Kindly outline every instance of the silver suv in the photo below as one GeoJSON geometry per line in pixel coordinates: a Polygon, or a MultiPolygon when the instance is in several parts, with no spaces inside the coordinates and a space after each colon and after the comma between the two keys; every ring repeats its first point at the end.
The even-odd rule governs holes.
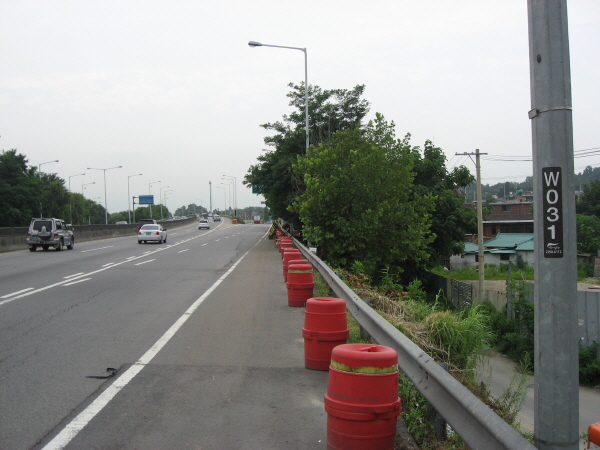
{"type": "Polygon", "coordinates": [[[70,250],[74,248],[75,238],[70,224],[66,224],[63,220],[54,218],[35,218],[31,220],[26,240],[26,243],[30,251],[35,252],[39,246],[45,251],[52,247],[61,252],[65,246],[70,250]]]}

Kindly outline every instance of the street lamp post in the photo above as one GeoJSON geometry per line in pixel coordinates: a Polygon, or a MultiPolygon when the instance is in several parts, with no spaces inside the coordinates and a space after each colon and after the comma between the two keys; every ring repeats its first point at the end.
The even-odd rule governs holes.
{"type": "MultiPolygon", "coordinates": [[[[151,189],[152,185],[159,183],[161,183],[160,179],[159,181],[150,182],[149,185],[149,195],[151,195],[151,189]]],[[[150,203],[149,208],[150,218],[152,218],[152,206],[150,203]]]]}
{"type": "Polygon", "coordinates": [[[115,166],[117,167],[105,168],[89,168],[88,166],[87,170],[102,170],[104,175],[104,194],[105,206],[104,204],[105,210],[105,224],[108,224],[108,211],[107,204],[106,183],[106,171],[109,170],[113,169],[122,168],[122,166],[115,166]]]}
{"type": "Polygon", "coordinates": [[[223,183],[219,183],[227,186],[228,190],[227,189],[228,195],[230,208],[232,208],[231,191],[231,185],[232,181],[230,179],[229,181],[225,183],[221,182],[223,183]]]}
{"type": "Polygon", "coordinates": [[[164,197],[165,209],[169,210],[168,209],[166,206],[167,193],[171,193],[175,191],[173,190],[169,190],[164,192],[164,197]]]}
{"type": "Polygon", "coordinates": [[[223,187],[217,186],[218,189],[223,189],[224,193],[224,211],[226,214],[226,205],[227,201],[226,200],[227,192],[225,187],[223,187]]]}
{"type": "Polygon", "coordinates": [[[300,50],[304,53],[305,61],[305,119],[306,141],[306,148],[308,151],[309,145],[309,126],[308,103],[308,91],[307,68],[307,48],[292,47],[264,44],[254,41],[249,41],[248,44],[251,47],[262,47],[260,46],[270,47],[290,49],[300,50]]]}
{"type": "MultiPolygon", "coordinates": [[[[59,162],[59,160],[55,160],[51,161],[45,162],[38,164],[38,179],[41,180],[41,165],[47,164],[50,163],[59,162]]],[[[40,217],[43,217],[42,201],[40,201],[40,217]]]]}
{"type": "Polygon", "coordinates": [[[70,222],[73,223],[72,208],[71,196],[70,179],[74,177],[80,176],[84,176],[86,174],[84,173],[80,174],[74,175],[68,177],[69,179],[69,184],[68,182],[69,190],[69,200],[70,218],[70,222]]]}
{"type": "Polygon", "coordinates": [[[164,187],[159,187],[159,199],[161,207],[161,220],[163,220],[163,204],[162,189],[165,189],[170,187],[171,186],[166,186],[164,187]]]}
{"type": "MultiPolygon", "coordinates": [[[[131,210],[129,200],[131,199],[130,194],[130,186],[129,182],[131,177],[140,176],[144,174],[139,173],[141,174],[137,174],[126,177],[128,178],[128,222],[131,223],[131,210]]],[[[134,205],[133,208],[134,210],[134,205]]]]}
{"type": "Polygon", "coordinates": [[[233,204],[234,210],[234,217],[237,217],[237,192],[236,181],[236,177],[232,176],[224,175],[222,176],[225,177],[233,179],[233,200],[234,206],[233,204]]]}

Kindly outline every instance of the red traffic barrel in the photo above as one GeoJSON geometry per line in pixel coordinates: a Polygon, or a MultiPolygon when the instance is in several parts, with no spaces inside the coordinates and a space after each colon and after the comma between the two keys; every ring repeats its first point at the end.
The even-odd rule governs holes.
{"type": "Polygon", "coordinates": [[[320,370],[328,370],[330,364],[333,347],[346,343],[349,333],[347,322],[346,304],[345,300],[338,298],[317,297],[308,299],[306,305],[304,325],[302,332],[304,340],[305,360],[305,368],[320,370]]]}
{"type": "Polygon", "coordinates": [[[398,394],[398,356],[396,351],[386,346],[365,344],[342,344],[332,350],[327,392],[324,397],[325,409],[328,415],[327,422],[327,448],[331,450],[393,450],[395,446],[396,424],[400,411],[400,400],[398,394]]]}
{"type": "Polygon", "coordinates": [[[293,240],[290,238],[285,238],[281,240],[279,249],[282,254],[285,249],[292,249],[293,247],[293,240]]]}
{"type": "Polygon", "coordinates": [[[283,256],[282,261],[284,280],[287,280],[287,275],[288,267],[291,261],[300,261],[308,263],[308,260],[304,260],[300,250],[294,249],[284,249],[282,254],[283,256]]]}
{"type": "Polygon", "coordinates": [[[309,298],[313,297],[314,280],[313,277],[312,266],[307,263],[289,263],[288,268],[286,285],[288,293],[288,305],[293,307],[304,306],[309,298]]]}
{"type": "Polygon", "coordinates": [[[284,235],[280,235],[282,236],[278,236],[276,240],[276,245],[279,251],[281,252],[281,242],[285,240],[286,241],[293,241],[292,239],[284,235]]]}

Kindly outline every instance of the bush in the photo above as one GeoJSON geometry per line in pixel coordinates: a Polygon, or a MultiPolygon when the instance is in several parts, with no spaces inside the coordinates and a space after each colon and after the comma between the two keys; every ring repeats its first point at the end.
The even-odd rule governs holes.
{"type": "Polygon", "coordinates": [[[591,346],[583,347],[580,342],[579,347],[579,382],[584,385],[593,386],[600,384],[600,361],[597,357],[597,352],[598,344],[594,342],[591,346]]]}

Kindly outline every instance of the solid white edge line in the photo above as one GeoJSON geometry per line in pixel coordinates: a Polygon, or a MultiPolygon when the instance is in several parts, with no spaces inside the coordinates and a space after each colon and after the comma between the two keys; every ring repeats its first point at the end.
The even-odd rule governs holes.
{"type": "Polygon", "coordinates": [[[145,264],[156,260],[157,259],[152,259],[150,260],[149,260],[134,264],[137,265],[135,266],[145,264]]]}
{"type": "Polygon", "coordinates": [[[78,275],[82,275],[83,273],[84,272],[81,272],[74,274],[63,277],[65,279],[67,279],[78,276],[78,275]]]}
{"type": "Polygon", "coordinates": [[[112,400],[156,355],[169,341],[200,305],[235,269],[239,264],[261,241],[262,237],[236,262],[232,265],[228,271],[224,274],[200,297],[183,314],[143,356],[118,378],[101,394],[87,407],[80,413],[55,436],[49,443],[44,446],[42,450],[61,450],[112,400]]]}

